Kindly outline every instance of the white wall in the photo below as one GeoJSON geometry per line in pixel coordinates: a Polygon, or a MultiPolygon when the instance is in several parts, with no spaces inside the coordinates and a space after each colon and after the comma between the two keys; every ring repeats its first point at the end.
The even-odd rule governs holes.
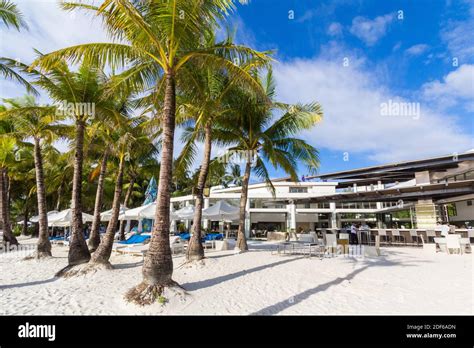
{"type": "Polygon", "coordinates": [[[455,216],[450,217],[450,220],[454,221],[458,221],[462,222],[470,220],[474,220],[474,200],[471,200],[471,201],[473,205],[469,206],[467,205],[467,201],[456,202],[456,207],[457,215],[455,216]]]}

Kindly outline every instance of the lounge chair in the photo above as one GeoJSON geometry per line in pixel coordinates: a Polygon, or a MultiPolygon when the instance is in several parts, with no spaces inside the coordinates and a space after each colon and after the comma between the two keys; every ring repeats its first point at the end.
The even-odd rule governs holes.
{"type": "Polygon", "coordinates": [[[447,235],[446,238],[446,245],[448,254],[453,254],[451,253],[455,252],[459,254],[462,254],[462,251],[460,242],[461,236],[459,235],[447,235]]]}
{"type": "Polygon", "coordinates": [[[151,238],[151,234],[135,234],[130,237],[127,240],[118,242],[113,244],[112,250],[115,251],[126,248],[126,247],[134,245],[144,245],[146,241],[147,241],[151,238]]]}
{"type": "Polygon", "coordinates": [[[440,238],[436,237],[438,238],[434,238],[434,241],[436,245],[436,252],[440,251],[443,252],[447,252],[447,247],[446,249],[447,243],[446,238],[440,238]]]}

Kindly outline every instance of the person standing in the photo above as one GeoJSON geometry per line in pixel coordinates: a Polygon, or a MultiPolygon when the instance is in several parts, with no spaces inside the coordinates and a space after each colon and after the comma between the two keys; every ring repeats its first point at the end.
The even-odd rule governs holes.
{"type": "Polygon", "coordinates": [[[358,244],[358,239],[357,235],[358,229],[356,224],[354,223],[353,222],[350,228],[350,244],[358,244]]]}

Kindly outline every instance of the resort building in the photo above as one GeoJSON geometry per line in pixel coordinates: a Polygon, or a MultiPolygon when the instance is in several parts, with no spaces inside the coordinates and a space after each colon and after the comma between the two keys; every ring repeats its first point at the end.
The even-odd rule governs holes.
{"type": "MultiPolygon", "coordinates": [[[[372,228],[415,228],[422,229],[435,227],[438,223],[445,222],[464,228],[474,225],[474,150],[466,153],[369,167],[308,177],[304,181],[294,182],[287,178],[273,180],[274,192],[264,183],[250,184],[246,208],[245,230],[248,237],[252,230],[283,231],[311,231],[321,228],[341,228],[353,222],[365,222],[372,228]]],[[[241,194],[241,187],[213,187],[205,195],[205,209],[221,199],[238,206],[241,194]]],[[[194,196],[172,197],[172,204],[175,209],[184,206],[194,204],[194,196]]],[[[224,222],[204,220],[204,227],[223,230],[224,222]]],[[[232,228],[236,228],[234,221],[232,228]]]]}

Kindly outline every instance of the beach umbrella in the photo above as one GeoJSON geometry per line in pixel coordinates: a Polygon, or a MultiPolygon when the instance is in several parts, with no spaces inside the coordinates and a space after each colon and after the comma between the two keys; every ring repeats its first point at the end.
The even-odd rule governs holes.
{"type": "Polygon", "coordinates": [[[227,203],[226,201],[220,200],[213,205],[203,210],[202,213],[203,218],[211,220],[227,221],[238,220],[239,216],[240,209],[227,203]]]}
{"type": "MultiPolygon", "coordinates": [[[[31,217],[29,221],[35,223],[39,222],[39,215],[31,217]]],[[[48,212],[47,211],[47,216],[49,220],[49,217],[59,212],[57,210],[53,210],[48,212]]]]}
{"type": "MultiPolygon", "coordinates": [[[[52,214],[48,217],[48,226],[53,227],[67,227],[71,225],[72,221],[72,210],[71,208],[52,214]]],[[[92,222],[93,220],[93,216],[89,214],[85,213],[82,213],[82,218],[83,222],[92,222]]]]}
{"type": "Polygon", "coordinates": [[[190,205],[188,206],[186,206],[174,212],[174,214],[181,219],[188,220],[193,219],[194,215],[194,206],[190,205]]]}
{"type": "MultiPolygon", "coordinates": [[[[100,214],[101,221],[110,221],[110,220],[112,213],[112,209],[105,211],[100,214]]],[[[120,220],[120,216],[121,216],[129,209],[127,208],[123,205],[120,206],[119,218],[120,220]]]]}

